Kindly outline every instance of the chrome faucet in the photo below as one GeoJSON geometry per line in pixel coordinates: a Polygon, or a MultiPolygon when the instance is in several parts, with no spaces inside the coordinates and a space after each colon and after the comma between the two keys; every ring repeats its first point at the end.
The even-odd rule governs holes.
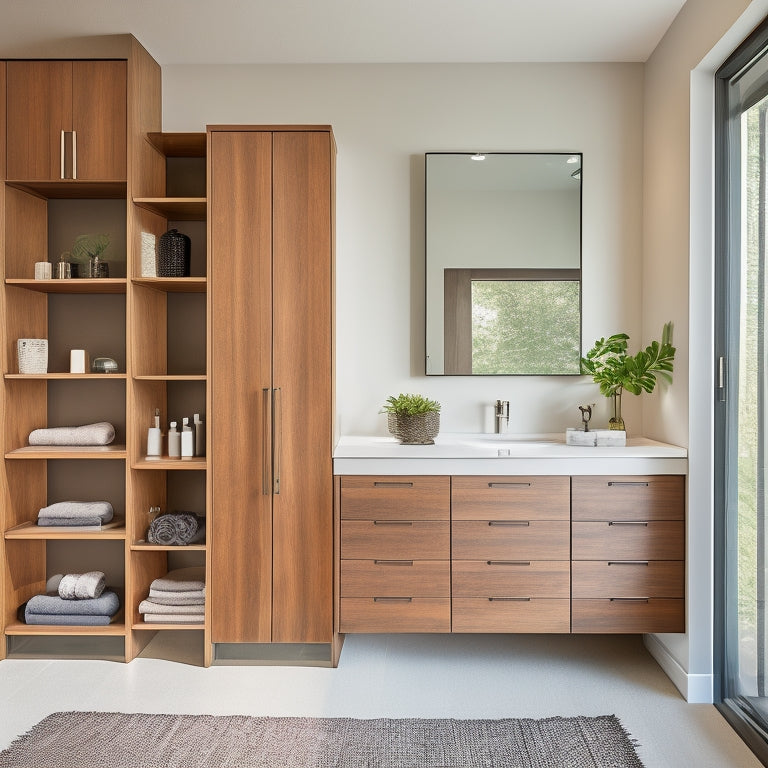
{"type": "Polygon", "coordinates": [[[495,406],[495,429],[497,434],[505,433],[508,429],[509,421],[509,401],[497,400],[495,406]]]}

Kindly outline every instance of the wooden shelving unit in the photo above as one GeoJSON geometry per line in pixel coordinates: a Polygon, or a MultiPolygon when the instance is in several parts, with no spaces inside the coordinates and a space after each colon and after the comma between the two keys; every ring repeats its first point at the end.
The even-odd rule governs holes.
{"type": "Polygon", "coordinates": [[[39,280],[24,278],[9,278],[4,282],[9,286],[14,286],[41,293],[72,294],[126,294],[127,279],[123,278],[100,278],[96,279],[84,278],[61,280],[39,280]]]}
{"type": "Polygon", "coordinates": [[[124,540],[126,535],[125,521],[121,519],[114,519],[99,528],[88,529],[84,527],[50,527],[40,526],[32,522],[24,522],[5,531],[5,540],[99,540],[107,539],[124,540]]]}

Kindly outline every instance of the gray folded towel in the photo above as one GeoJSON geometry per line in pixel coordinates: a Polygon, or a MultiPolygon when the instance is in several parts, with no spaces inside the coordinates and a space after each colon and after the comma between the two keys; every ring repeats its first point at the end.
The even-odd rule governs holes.
{"type": "Polygon", "coordinates": [[[115,440],[115,431],[113,425],[107,422],[100,422],[81,426],[45,428],[33,430],[29,436],[29,445],[90,446],[108,445],[115,440]]]}
{"type": "Polygon", "coordinates": [[[29,600],[26,606],[25,615],[96,616],[113,616],[118,610],[120,605],[118,596],[112,590],[105,590],[99,597],[91,599],[73,600],[66,600],[57,595],[36,595],[29,600]]]}
{"type": "Polygon", "coordinates": [[[35,614],[27,613],[25,616],[25,622],[30,625],[78,626],[105,626],[111,623],[112,617],[105,615],[89,615],[35,614]]]}
{"type": "Polygon", "coordinates": [[[150,522],[147,539],[150,543],[170,546],[182,546],[204,541],[205,533],[205,518],[189,512],[163,513],[150,522]]]}
{"type": "Polygon", "coordinates": [[[205,590],[200,590],[185,592],[173,592],[154,589],[150,587],[148,598],[154,602],[161,605],[205,605],[205,590]]]}
{"type": "Polygon", "coordinates": [[[158,614],[148,613],[144,615],[144,621],[148,623],[186,624],[202,624],[204,621],[204,614],[194,615],[164,614],[158,614]]]}
{"type": "Polygon", "coordinates": [[[37,516],[49,519],[74,519],[99,518],[101,522],[107,523],[112,519],[114,514],[112,505],[107,501],[64,501],[54,503],[40,509],[37,516]]]}
{"type": "Polygon", "coordinates": [[[100,527],[103,523],[101,519],[97,517],[93,518],[56,518],[38,517],[37,525],[43,527],[100,527]]]}
{"type": "Polygon", "coordinates": [[[196,604],[186,604],[182,605],[174,604],[162,604],[148,598],[142,601],[139,605],[138,610],[140,614],[150,613],[161,614],[188,615],[200,615],[204,613],[204,603],[196,604]]]}
{"type": "Polygon", "coordinates": [[[104,591],[105,587],[105,573],[97,571],[94,571],[83,574],[65,574],[58,585],[58,593],[60,597],[66,600],[78,600],[98,598],[104,591]]]}
{"type": "Polygon", "coordinates": [[[184,592],[204,590],[205,586],[205,568],[202,566],[189,567],[176,569],[169,572],[163,577],[156,579],[151,583],[150,588],[163,591],[174,592],[184,592]]]}

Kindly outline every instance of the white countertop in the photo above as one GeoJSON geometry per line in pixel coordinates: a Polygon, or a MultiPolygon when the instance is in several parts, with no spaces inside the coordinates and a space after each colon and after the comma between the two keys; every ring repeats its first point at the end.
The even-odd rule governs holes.
{"type": "Polygon", "coordinates": [[[345,436],[340,439],[334,451],[334,473],[338,475],[506,475],[687,474],[687,449],[643,438],[628,438],[626,447],[566,446],[564,434],[519,435],[446,433],[438,435],[434,445],[402,445],[392,437],[372,436],[345,436]]]}

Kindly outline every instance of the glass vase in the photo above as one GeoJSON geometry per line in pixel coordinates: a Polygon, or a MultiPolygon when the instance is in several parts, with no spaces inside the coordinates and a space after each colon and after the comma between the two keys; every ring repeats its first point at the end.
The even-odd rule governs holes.
{"type": "Polygon", "coordinates": [[[609,429],[625,431],[625,424],[623,419],[621,410],[622,392],[618,391],[611,395],[612,401],[612,414],[613,414],[609,420],[609,429]]]}

